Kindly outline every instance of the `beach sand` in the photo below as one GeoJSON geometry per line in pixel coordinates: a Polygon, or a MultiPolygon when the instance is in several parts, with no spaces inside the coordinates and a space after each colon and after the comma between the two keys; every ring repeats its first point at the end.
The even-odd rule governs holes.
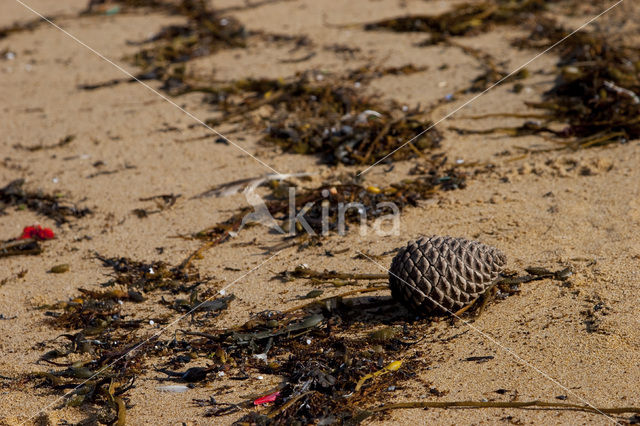
{"type": "MultiPolygon", "coordinates": [[[[402,212],[400,234],[383,237],[354,231],[325,238],[322,247],[286,248],[274,258],[261,247],[279,244],[283,238],[260,226],[245,229],[230,242],[215,246],[194,262],[202,274],[227,285],[236,298],[216,325],[224,327],[242,324],[255,313],[270,309],[285,310],[300,303],[296,298],[315,288],[301,280],[285,283],[271,279],[277,273],[304,263],[317,270],[332,269],[346,272],[385,273],[379,265],[355,257],[359,250],[382,256],[381,264],[388,267],[394,254],[388,252],[421,235],[451,235],[474,239],[499,248],[508,256],[508,269],[520,271],[529,266],[572,267],[574,274],[567,283],[547,279],[524,284],[518,294],[492,304],[470,326],[460,321],[440,321],[418,345],[429,368],[419,372],[420,381],[408,380],[382,403],[421,400],[547,400],[599,406],[640,406],[639,381],[640,332],[637,311],[640,283],[640,145],[637,141],[600,148],[520,155],[517,148],[555,146],[538,136],[460,135],[448,127],[477,128],[517,125],[523,120],[509,118],[468,119],[470,115],[494,112],[529,112],[523,101],[537,101],[552,85],[557,58],[552,51],[526,66],[532,76],[523,81],[524,90],[516,94],[506,85],[493,89],[436,127],[444,134],[440,151],[470,174],[465,189],[438,193],[434,198],[402,212]],[[471,356],[493,356],[484,363],[463,361],[471,356]],[[422,382],[446,395],[435,397],[422,382]],[[332,258],[325,255],[326,250],[344,251],[332,258]]],[[[233,145],[215,143],[216,137],[187,141],[211,133],[186,113],[139,83],[128,83],[91,91],[78,90],[78,86],[127,77],[118,69],[50,24],[0,39],[0,51],[15,52],[15,59],[0,59],[2,134],[0,138],[0,186],[23,177],[28,188],[59,194],[94,213],[58,227],[48,218],[9,207],[0,219],[0,240],[18,237],[24,226],[39,223],[55,230],[57,237],[40,256],[0,258],[0,280],[10,278],[0,288],[0,313],[9,319],[0,321],[0,376],[15,377],[49,368],[36,363],[57,333],[36,306],[70,299],[79,288],[98,289],[109,273],[93,254],[177,264],[200,245],[197,241],[176,238],[214,225],[248,203],[242,194],[219,198],[191,198],[217,185],[238,179],[259,177],[272,171],[233,145]],[[154,206],[138,199],[161,194],[182,194],[173,207],[141,220],[131,210],[154,206]],[[51,145],[68,135],[75,135],[73,142],[60,148],[30,151],[15,146],[51,145]],[[71,264],[67,274],[48,274],[52,265],[71,264]]],[[[229,80],[250,77],[287,77],[311,68],[336,73],[372,64],[395,67],[409,63],[428,69],[411,75],[390,75],[374,80],[364,89],[407,105],[427,105],[465,86],[483,71],[476,60],[453,46],[415,47],[426,36],[416,33],[367,32],[349,25],[412,13],[432,14],[448,10],[453,2],[406,0],[327,2],[300,0],[268,3],[258,7],[228,12],[251,30],[309,36],[317,54],[306,62],[282,63],[282,59],[303,57],[307,50],[290,53],[289,48],[260,42],[243,49],[229,49],[188,62],[188,70],[200,79],[229,80]],[[351,60],[321,48],[337,43],[360,49],[351,60]]],[[[240,402],[247,394],[265,392],[280,382],[276,376],[237,381],[222,378],[183,393],[158,392],[157,373],[150,368],[129,392],[128,424],[228,424],[242,415],[208,418],[191,400],[206,399],[215,392],[220,402],[240,402]]],[[[135,74],[137,70],[124,58],[139,50],[127,41],[144,39],[182,18],[157,12],[76,17],[86,6],[85,0],[29,0],[30,7],[47,16],[61,16],[56,23],[95,50],[135,74]]],[[[410,409],[393,411],[371,422],[387,424],[606,424],[612,420],[604,415],[566,411],[499,409],[410,409]]],[[[10,388],[8,384],[0,390],[0,424],[77,422],[87,417],[87,408],[60,407],[60,394],[43,387],[10,388]]],[[[306,186],[318,185],[331,175],[363,168],[320,165],[315,157],[282,153],[277,148],[258,145],[259,131],[226,122],[215,129],[280,173],[316,172],[306,186]]],[[[537,53],[513,48],[509,40],[528,34],[524,29],[502,26],[481,35],[457,39],[459,43],[485,50],[514,70],[537,53]]],[[[404,177],[417,160],[407,160],[386,173],[387,166],[374,167],[365,176],[365,185],[385,186],[404,177]]],[[[13,0],[0,5],[0,27],[33,19],[35,15],[13,0]]],[[[169,99],[202,121],[213,114],[198,93],[169,99]]],[[[604,30],[639,12],[637,5],[628,2],[601,19],[604,30]]],[[[436,108],[430,115],[434,122],[471,98],[472,94],[436,108]]],[[[151,302],[129,308],[135,318],[152,318],[159,306],[151,302]]],[[[587,7],[565,21],[575,27],[605,8],[587,7]]],[[[229,0],[214,3],[217,9],[245,3],[229,0]]],[[[327,288],[323,297],[344,291],[338,288],[327,288]]],[[[189,324],[186,317],[166,334],[189,324]]],[[[158,91],[159,82],[145,82],[158,91]]]]}

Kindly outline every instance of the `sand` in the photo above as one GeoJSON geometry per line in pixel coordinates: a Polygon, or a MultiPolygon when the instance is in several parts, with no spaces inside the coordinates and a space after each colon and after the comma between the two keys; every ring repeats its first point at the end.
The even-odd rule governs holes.
{"type": "MultiPolygon", "coordinates": [[[[221,321],[221,326],[241,324],[257,311],[289,308],[312,288],[300,282],[286,283],[270,280],[275,273],[305,263],[316,269],[379,273],[385,271],[367,260],[353,258],[359,249],[380,255],[420,235],[448,235],[469,237],[500,248],[508,256],[510,269],[518,270],[531,265],[574,268],[570,287],[549,279],[524,285],[520,294],[490,305],[470,328],[460,321],[439,323],[420,345],[432,368],[420,374],[449,400],[509,399],[514,394],[520,400],[552,400],[564,394],[569,402],[608,406],[638,406],[640,339],[637,315],[640,255],[640,145],[637,141],[610,147],[519,156],[515,148],[546,145],[542,138],[475,135],[460,136],[447,127],[480,128],[519,124],[515,119],[468,120],[463,116],[502,111],[526,111],[523,100],[537,100],[554,83],[548,73],[526,79],[524,92],[517,94],[498,86],[439,126],[449,161],[464,160],[473,174],[466,189],[439,194],[435,199],[402,212],[400,235],[381,238],[372,233],[329,237],[322,246],[299,252],[291,247],[232,285],[237,298],[221,321]],[[597,314],[598,332],[588,332],[585,314],[599,302],[606,308],[597,314]],[[493,355],[486,363],[461,362],[465,357],[493,355]],[[326,249],[349,250],[334,258],[323,256],[326,249]],[[507,388],[504,398],[494,391],[507,388]]],[[[0,138],[0,185],[25,177],[28,187],[62,194],[94,211],[93,215],[56,228],[48,218],[10,208],[0,219],[0,240],[18,236],[24,226],[37,222],[54,228],[58,236],[41,256],[0,258],[0,281],[28,269],[24,278],[12,278],[0,288],[0,314],[14,319],[0,321],[0,375],[12,377],[47,368],[35,363],[44,351],[38,344],[54,337],[37,305],[69,299],[80,288],[96,289],[107,272],[91,254],[178,263],[199,244],[176,238],[213,225],[247,203],[241,194],[223,198],[190,198],[228,180],[257,177],[271,171],[232,145],[214,144],[215,138],[180,142],[209,133],[206,129],[189,126],[196,121],[140,84],[124,84],[96,91],[78,91],[77,85],[125,77],[119,70],[51,25],[42,25],[31,31],[14,34],[0,41],[0,49],[15,52],[15,60],[0,59],[2,134],[0,138]],[[151,205],[138,199],[165,193],[183,194],[173,208],[141,220],[131,210],[151,205]],[[29,152],[14,147],[51,144],[73,133],[75,141],[62,148],[29,152]],[[46,273],[54,264],[69,263],[72,269],[64,275],[46,273]],[[118,172],[88,178],[100,169],[118,172]]],[[[203,78],[281,77],[315,67],[336,73],[372,62],[386,66],[410,64],[429,66],[425,73],[378,78],[367,89],[409,105],[428,104],[464,86],[482,71],[477,62],[454,47],[413,47],[424,35],[371,32],[325,25],[358,23],[410,13],[438,13],[454,2],[366,0],[333,3],[303,0],[272,3],[231,13],[249,29],[307,35],[318,46],[339,43],[362,49],[351,61],[322,50],[309,61],[284,64],[278,60],[304,55],[267,45],[225,51],[189,62],[189,70],[203,78]]],[[[86,6],[85,1],[30,0],[28,4],[43,15],[64,15],[57,24],[100,53],[136,73],[123,58],[137,50],[126,41],[144,39],[177,17],[140,13],[74,18],[86,6]]],[[[276,376],[236,383],[225,379],[181,394],[159,393],[151,370],[130,394],[129,424],[228,424],[237,417],[203,418],[203,409],[192,405],[192,398],[207,398],[214,389],[230,385],[220,399],[238,402],[245,394],[267,390],[279,381],[276,376]]],[[[560,411],[411,409],[395,411],[377,424],[495,424],[607,424],[612,420],[602,415],[560,411]]],[[[254,244],[221,244],[196,262],[201,272],[229,284],[270,258],[260,247],[279,243],[282,239],[260,226],[244,230],[235,241],[254,244]]],[[[43,423],[74,422],[86,417],[82,409],[58,407],[59,397],[45,388],[0,390],[0,424],[43,423]]],[[[336,171],[310,157],[291,155],[255,144],[260,134],[253,131],[234,132],[229,138],[281,173],[316,172],[313,183],[336,171]]],[[[460,39],[460,43],[484,49],[514,69],[532,57],[532,52],[513,49],[508,40],[525,31],[502,26],[484,35],[460,39]]],[[[0,26],[35,18],[31,11],[11,0],[0,5],[0,26]]],[[[406,162],[390,173],[377,166],[365,176],[368,184],[384,185],[401,178],[414,163],[406,162]]],[[[178,98],[175,102],[201,120],[212,113],[196,94],[178,98]]],[[[393,394],[393,401],[433,399],[426,388],[409,385],[393,394]]],[[[612,28],[639,9],[629,2],[602,19],[603,28],[612,28]]],[[[558,58],[549,53],[527,66],[531,71],[552,69],[558,58]]],[[[602,8],[588,6],[566,22],[581,23],[602,8]]],[[[436,121],[471,96],[432,111],[436,121]]],[[[143,306],[136,315],[149,316],[155,305],[143,306]]],[[[245,3],[229,0],[215,3],[217,8],[245,3]]],[[[236,126],[222,125],[215,129],[224,134],[236,126]]],[[[383,265],[389,266],[392,255],[384,255],[383,265]]]]}

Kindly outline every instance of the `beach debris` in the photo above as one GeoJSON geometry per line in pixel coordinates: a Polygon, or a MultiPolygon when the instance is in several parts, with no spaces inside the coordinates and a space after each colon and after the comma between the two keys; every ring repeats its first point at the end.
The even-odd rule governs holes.
{"type": "Polygon", "coordinates": [[[160,386],[156,387],[157,390],[161,392],[176,393],[183,393],[189,390],[189,387],[185,385],[162,385],[164,386],[160,386]]]}
{"type": "Polygon", "coordinates": [[[640,414],[640,407],[596,407],[592,405],[584,405],[535,400],[533,401],[415,401],[385,404],[366,410],[371,414],[390,410],[401,409],[421,408],[425,409],[432,408],[440,408],[449,409],[453,408],[468,409],[514,408],[521,409],[540,408],[545,409],[568,410],[578,411],[600,415],[605,414],[612,414],[610,415],[631,413],[640,414]]]}
{"type": "MultiPolygon", "coordinates": [[[[581,32],[568,39],[560,48],[559,74],[554,87],[545,94],[543,102],[528,102],[528,106],[549,111],[548,121],[566,123],[566,127],[559,136],[572,139],[566,146],[573,149],[605,145],[613,143],[622,143],[640,137],[640,125],[637,118],[640,113],[640,104],[636,93],[640,93],[640,78],[638,74],[638,63],[640,63],[640,49],[613,40],[605,33],[581,32]]],[[[570,32],[551,18],[538,23],[530,37],[519,41],[518,45],[522,47],[535,47],[551,45],[567,35],[570,32]]]]}
{"type": "Polygon", "coordinates": [[[423,174],[392,184],[377,191],[368,191],[366,186],[351,178],[345,178],[346,182],[341,184],[323,184],[314,188],[295,191],[295,217],[291,219],[289,186],[285,181],[282,185],[277,181],[273,181],[271,197],[259,198],[254,205],[254,209],[262,208],[258,215],[251,208],[243,207],[226,220],[196,233],[192,237],[205,241],[202,246],[192,253],[184,260],[183,265],[187,266],[195,259],[201,257],[206,250],[227,241],[238,233],[243,226],[260,220],[248,220],[257,216],[257,219],[268,218],[271,227],[282,230],[290,235],[326,235],[331,232],[345,233],[353,224],[358,223],[362,226],[379,219],[393,222],[393,218],[407,206],[417,206],[419,202],[434,197],[438,191],[453,190],[466,187],[466,175],[455,168],[445,168],[446,158],[437,157],[437,161],[427,162],[427,171],[423,174]],[[355,203],[353,208],[344,208],[350,203],[355,203]]]}
{"type": "MultiPolygon", "coordinates": [[[[640,49],[622,42],[617,38],[602,32],[578,32],[558,45],[560,57],[554,86],[543,95],[543,100],[538,102],[526,101],[525,106],[545,111],[541,113],[495,113],[471,118],[508,117],[531,118],[516,127],[496,127],[478,130],[453,128],[461,134],[480,134],[501,133],[513,136],[550,135],[559,146],[549,148],[523,149],[527,152],[544,152],[568,149],[572,150],[627,142],[640,137],[640,124],[636,118],[640,113],[640,78],[637,70],[640,59],[640,49]]],[[[521,48],[543,49],[552,46],[567,37],[571,31],[551,18],[538,19],[531,35],[514,41],[514,45],[521,48]]]]}
{"type": "Polygon", "coordinates": [[[284,282],[291,281],[297,278],[305,278],[317,281],[342,280],[356,281],[365,280],[386,280],[389,276],[386,274],[347,273],[334,271],[317,271],[312,269],[305,265],[301,265],[296,267],[293,271],[284,271],[278,274],[277,278],[284,282]]]}
{"type": "Polygon", "coordinates": [[[506,262],[506,257],[499,250],[481,243],[460,238],[434,236],[409,242],[407,246],[401,249],[394,258],[389,273],[389,284],[394,298],[421,315],[444,314],[458,311],[473,301],[494,284],[506,262]]]}
{"type": "Polygon", "coordinates": [[[25,179],[17,179],[0,189],[0,214],[6,214],[5,210],[9,205],[21,209],[27,209],[50,218],[58,225],[68,222],[72,218],[80,218],[92,213],[88,208],[80,208],[74,205],[64,204],[62,196],[45,194],[40,191],[29,191],[24,189],[25,179]]]}
{"type": "Polygon", "coordinates": [[[301,172],[299,173],[293,173],[283,174],[277,173],[271,174],[267,174],[261,177],[241,179],[219,185],[202,193],[194,198],[217,197],[227,197],[241,192],[252,193],[259,187],[264,185],[270,182],[281,181],[293,178],[299,178],[312,176],[314,173],[301,172]]]}
{"type": "Polygon", "coordinates": [[[544,0],[489,0],[475,3],[464,3],[453,6],[451,10],[438,15],[410,15],[402,17],[387,19],[364,25],[365,30],[384,30],[398,32],[426,32],[431,34],[431,43],[435,43],[449,37],[473,35],[486,32],[497,25],[512,25],[524,22],[530,18],[532,14],[540,12],[546,9],[548,1],[544,0]]]}
{"type": "MultiPolygon", "coordinates": [[[[29,226],[24,228],[22,235],[18,238],[0,242],[0,257],[5,257],[21,255],[37,255],[42,253],[43,249],[39,242],[48,239],[54,238],[53,231],[48,228],[42,228],[39,226],[29,226]]],[[[17,278],[22,278],[27,272],[25,269],[16,275],[17,278]]]]}
{"type": "MultiPolygon", "coordinates": [[[[112,269],[113,273],[109,280],[100,286],[106,289],[97,290],[79,289],[79,294],[69,300],[39,307],[44,310],[50,326],[68,331],[58,337],[66,339],[39,359],[57,368],[49,372],[35,372],[28,376],[43,385],[48,385],[55,389],[76,388],[74,392],[65,395],[65,405],[79,406],[85,403],[93,403],[105,408],[106,423],[121,421],[126,411],[126,395],[150,358],[155,354],[169,353],[173,347],[170,341],[164,342],[158,340],[157,334],[145,334],[150,326],[167,324],[172,315],[159,313],[151,318],[127,310],[125,305],[129,303],[140,303],[149,299],[154,292],[163,292],[162,300],[180,293],[193,293],[196,288],[209,281],[192,268],[181,270],[161,262],[141,262],[123,258],[109,258],[96,255],[103,265],[112,269]],[[81,353],[84,361],[76,361],[81,353]]],[[[167,368],[158,369],[172,378],[190,383],[204,381],[209,370],[203,367],[191,367],[182,372],[167,368]]],[[[210,288],[202,294],[208,296],[216,291],[210,288]]],[[[164,388],[169,392],[180,392],[176,389],[164,388]]],[[[207,307],[205,298],[202,307],[207,307]]]]}
{"type": "Polygon", "coordinates": [[[150,197],[140,198],[139,201],[147,202],[148,201],[154,201],[156,208],[152,210],[150,209],[144,209],[142,208],[134,209],[133,212],[137,217],[141,218],[145,218],[152,214],[156,214],[168,209],[172,207],[181,196],[181,194],[167,194],[163,195],[158,195],[150,197]]]}
{"type": "MultiPolygon", "coordinates": [[[[206,89],[212,102],[223,110],[219,118],[207,120],[207,124],[215,126],[222,122],[249,117],[252,111],[262,111],[268,108],[271,113],[257,117],[257,127],[266,128],[266,135],[261,139],[262,143],[279,145],[286,152],[317,155],[325,162],[331,164],[368,164],[384,157],[419,134],[424,133],[409,144],[413,148],[394,152],[391,159],[398,160],[418,156],[427,151],[438,147],[442,136],[433,127],[425,112],[417,108],[403,109],[401,105],[393,101],[380,101],[377,96],[368,95],[354,88],[352,83],[346,84],[341,76],[317,79],[315,72],[306,72],[288,80],[276,79],[251,79],[238,81],[227,87],[214,90],[206,89]],[[244,94],[237,103],[232,103],[234,93],[244,94]]],[[[189,91],[206,91],[202,88],[194,87],[189,91]]],[[[356,76],[358,80],[365,80],[364,74],[356,76]]]]}
{"type": "Polygon", "coordinates": [[[179,79],[173,78],[172,74],[179,75],[184,72],[184,68],[169,68],[171,64],[185,62],[196,57],[205,56],[225,48],[244,47],[247,33],[243,25],[234,18],[227,16],[221,16],[203,0],[182,0],[172,8],[171,13],[187,17],[187,23],[180,25],[176,24],[164,27],[155,35],[137,44],[144,46],[150,45],[134,55],[133,62],[142,69],[141,76],[147,78],[164,79],[164,84],[169,87],[173,84],[178,83],[179,79]]]}
{"type": "Polygon", "coordinates": [[[256,406],[262,405],[275,402],[276,400],[280,395],[280,391],[277,391],[270,394],[261,397],[254,400],[253,403],[256,406]]]}
{"type": "Polygon", "coordinates": [[[170,371],[169,369],[156,368],[156,371],[166,374],[168,377],[162,380],[178,380],[193,383],[202,381],[206,379],[208,374],[213,370],[209,367],[192,367],[183,372],[170,371]]]}
{"type": "Polygon", "coordinates": [[[20,237],[18,237],[18,240],[32,239],[37,240],[46,240],[55,238],[55,234],[53,230],[49,228],[44,228],[40,225],[25,226],[20,237]]]}
{"type": "MultiPolygon", "coordinates": [[[[12,281],[24,278],[28,272],[28,269],[24,269],[16,273],[2,279],[0,279],[0,287],[12,281]]],[[[0,249],[0,257],[3,257],[2,252],[0,249]]]]}
{"type": "Polygon", "coordinates": [[[68,135],[62,138],[56,143],[48,145],[41,144],[33,146],[24,146],[20,144],[13,145],[15,149],[21,149],[32,152],[43,150],[48,150],[63,147],[70,144],[75,139],[75,135],[68,135]]]}
{"type": "Polygon", "coordinates": [[[29,238],[27,239],[13,239],[0,243],[0,257],[5,257],[21,255],[37,255],[42,253],[43,249],[39,243],[38,239],[29,238]]]}
{"type": "MultiPolygon", "coordinates": [[[[47,21],[39,17],[23,22],[17,22],[7,26],[0,27],[0,40],[4,39],[10,35],[22,32],[28,31],[32,31],[42,24],[47,24],[47,21]]],[[[46,18],[54,23],[58,17],[49,16],[46,18]]]]}
{"type": "Polygon", "coordinates": [[[366,381],[386,373],[398,371],[402,365],[403,361],[393,361],[387,365],[382,369],[372,373],[366,375],[361,378],[356,385],[355,390],[356,392],[360,391],[360,390],[366,381]]]}
{"type": "Polygon", "coordinates": [[[56,274],[60,274],[68,272],[70,269],[70,265],[68,264],[60,264],[53,266],[50,270],[50,272],[56,274]]]}

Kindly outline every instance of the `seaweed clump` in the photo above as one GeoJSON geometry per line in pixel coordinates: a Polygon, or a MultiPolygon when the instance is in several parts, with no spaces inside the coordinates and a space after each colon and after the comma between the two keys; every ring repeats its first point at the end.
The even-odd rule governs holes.
{"type": "Polygon", "coordinates": [[[452,10],[435,16],[425,15],[413,15],[379,21],[365,25],[365,30],[385,30],[397,32],[427,32],[431,34],[433,42],[437,42],[452,36],[459,36],[472,35],[487,32],[496,25],[515,24],[523,22],[530,17],[532,13],[537,13],[546,9],[548,0],[497,0],[477,3],[465,3],[454,6],[452,10]]]}
{"type": "Polygon", "coordinates": [[[204,0],[182,0],[179,5],[174,7],[172,13],[187,17],[187,23],[180,25],[172,25],[165,27],[155,35],[139,44],[152,46],[144,48],[133,57],[133,62],[143,69],[140,77],[148,79],[158,79],[165,80],[165,86],[173,84],[180,84],[184,68],[170,69],[170,65],[177,63],[182,63],[194,58],[208,55],[221,49],[245,46],[247,33],[243,25],[234,18],[220,16],[218,12],[209,8],[204,0]]]}
{"type": "MultiPolygon", "coordinates": [[[[411,109],[394,101],[382,102],[372,95],[366,95],[357,89],[357,85],[349,85],[328,79],[322,74],[304,73],[288,81],[282,80],[261,79],[241,80],[230,86],[209,91],[210,101],[219,105],[223,111],[221,118],[209,120],[207,124],[214,125],[236,118],[244,118],[251,112],[259,114],[257,126],[266,128],[266,133],[261,142],[275,144],[290,153],[319,155],[327,164],[370,164],[392,153],[390,160],[406,159],[439,146],[441,135],[436,129],[430,128],[432,123],[424,117],[425,113],[417,108],[411,109]],[[395,150],[421,133],[420,137],[408,144],[411,149],[395,150]],[[239,101],[233,102],[233,95],[242,94],[239,101]]],[[[356,72],[357,78],[366,78],[364,74],[356,72]]],[[[194,87],[193,91],[206,91],[194,87]]]]}
{"type": "Polygon", "coordinates": [[[286,312],[270,311],[259,313],[242,326],[226,330],[204,329],[197,331],[184,330],[183,334],[191,349],[200,353],[216,353],[211,368],[237,380],[246,380],[253,374],[279,375],[282,379],[282,384],[265,395],[252,395],[250,399],[233,404],[221,404],[212,399],[195,401],[197,405],[207,407],[206,416],[219,417],[260,404],[261,400],[273,401],[273,407],[247,413],[239,422],[266,424],[313,423],[340,423],[352,421],[356,424],[373,414],[363,412],[366,407],[388,396],[399,384],[408,379],[416,379],[415,372],[424,367],[426,358],[420,349],[413,347],[430,326],[428,322],[406,323],[407,313],[385,298],[375,297],[362,303],[353,304],[355,300],[338,296],[319,300],[315,305],[286,312]]]}
{"type": "Polygon", "coordinates": [[[150,318],[131,318],[125,308],[131,303],[143,303],[152,292],[162,290],[165,294],[190,293],[193,303],[199,303],[196,289],[206,281],[192,268],[185,270],[174,268],[162,262],[149,263],[134,261],[124,258],[107,258],[96,256],[105,265],[114,271],[113,278],[103,284],[104,290],[79,289],[80,294],[65,302],[42,306],[51,326],[69,331],[57,337],[64,337],[67,342],[43,354],[39,361],[54,366],[55,370],[31,373],[30,378],[43,379],[42,384],[57,390],[73,389],[65,397],[64,405],[79,406],[88,402],[102,408],[92,415],[94,421],[110,424],[116,422],[120,425],[125,417],[127,399],[126,394],[135,384],[136,377],[145,371],[146,357],[156,352],[163,353],[168,343],[159,343],[157,334],[140,335],[145,326],[168,323],[171,313],[158,314],[150,318]]]}
{"type": "MultiPolygon", "coordinates": [[[[554,87],[545,94],[542,102],[528,102],[527,105],[548,111],[548,121],[568,124],[565,128],[555,134],[563,138],[574,138],[568,146],[572,148],[580,148],[610,144],[616,142],[623,142],[640,137],[640,96],[640,49],[612,41],[599,34],[578,32],[558,46],[560,50],[559,73],[554,87]]],[[[538,47],[550,46],[567,36],[570,32],[552,20],[545,20],[537,25],[530,37],[516,43],[522,47],[538,47]]],[[[546,132],[547,128],[543,127],[538,132],[546,132]]]]}
{"type": "MultiPolygon", "coordinates": [[[[279,231],[290,236],[309,235],[315,238],[318,234],[324,236],[330,233],[344,234],[355,224],[366,225],[377,219],[383,222],[378,226],[387,226],[386,218],[394,227],[393,220],[407,206],[417,206],[419,202],[434,197],[438,192],[466,188],[466,175],[456,168],[443,168],[446,158],[433,163],[431,168],[421,175],[406,179],[383,188],[371,185],[365,185],[354,180],[338,184],[323,184],[314,188],[301,189],[295,190],[295,184],[270,181],[271,193],[265,200],[265,205],[270,215],[282,225],[279,231]],[[292,198],[295,202],[294,218],[290,206],[292,198]]],[[[241,208],[226,220],[196,233],[192,236],[205,242],[201,247],[186,258],[182,265],[187,266],[195,259],[201,256],[205,250],[227,241],[246,225],[251,225],[254,221],[252,208],[241,208]]],[[[207,194],[216,192],[210,189],[207,194]]],[[[299,249],[305,248],[300,244],[299,249]]],[[[259,213],[257,219],[261,218],[259,213]]]]}
{"type": "Polygon", "coordinates": [[[25,179],[17,179],[0,189],[0,214],[5,214],[5,209],[9,206],[13,206],[19,208],[25,208],[54,220],[57,225],[69,222],[69,218],[80,218],[92,213],[88,208],[80,208],[75,205],[64,204],[62,199],[56,195],[45,194],[40,191],[29,191],[24,188],[25,179]]]}

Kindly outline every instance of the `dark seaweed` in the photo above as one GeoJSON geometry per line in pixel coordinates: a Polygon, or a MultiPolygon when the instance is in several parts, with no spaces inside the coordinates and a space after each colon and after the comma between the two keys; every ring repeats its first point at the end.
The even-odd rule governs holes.
{"type": "Polygon", "coordinates": [[[460,36],[478,34],[488,31],[496,25],[517,24],[529,19],[532,13],[537,13],[546,9],[548,0],[497,0],[477,3],[464,3],[456,6],[450,11],[435,16],[425,15],[412,15],[384,20],[365,25],[365,30],[385,30],[399,32],[427,32],[432,34],[432,41],[439,41],[449,36],[460,36]]]}
{"type": "Polygon", "coordinates": [[[40,191],[29,191],[23,188],[25,182],[22,178],[11,182],[5,187],[0,189],[0,214],[6,214],[5,209],[10,206],[21,208],[26,208],[37,213],[45,216],[55,221],[58,225],[69,222],[70,218],[81,218],[91,213],[88,208],[80,208],[75,205],[64,203],[62,198],[54,195],[45,194],[40,191]]]}
{"type": "MultiPolygon", "coordinates": [[[[543,102],[526,104],[533,107],[549,111],[549,120],[568,124],[559,136],[576,139],[571,147],[590,147],[640,138],[640,99],[636,93],[640,93],[640,49],[622,44],[620,40],[615,41],[600,33],[578,32],[557,47],[560,51],[559,72],[554,87],[544,95],[543,102]]],[[[551,19],[539,23],[529,38],[518,43],[521,46],[537,47],[551,45],[568,35],[569,31],[551,19]]]]}
{"type": "MultiPolygon", "coordinates": [[[[292,153],[319,155],[324,162],[331,164],[369,164],[384,157],[430,127],[432,123],[424,117],[425,113],[417,109],[410,109],[392,101],[386,102],[378,100],[376,96],[366,95],[352,85],[345,85],[343,79],[324,77],[314,73],[305,73],[289,81],[263,79],[239,81],[230,86],[214,90],[194,87],[189,91],[209,91],[211,101],[223,109],[222,117],[214,120],[208,120],[207,124],[214,125],[234,119],[247,117],[252,111],[268,106],[273,110],[259,125],[267,130],[261,142],[275,144],[292,153]],[[229,100],[232,94],[246,93],[237,104],[229,100]]],[[[400,160],[416,156],[418,152],[427,151],[438,147],[441,137],[437,129],[431,129],[410,143],[415,149],[402,149],[393,154],[390,159],[400,160]]],[[[362,70],[354,71],[350,77],[356,81],[363,81],[390,73],[403,73],[418,72],[416,67],[375,70],[367,73],[362,70]]]]}

